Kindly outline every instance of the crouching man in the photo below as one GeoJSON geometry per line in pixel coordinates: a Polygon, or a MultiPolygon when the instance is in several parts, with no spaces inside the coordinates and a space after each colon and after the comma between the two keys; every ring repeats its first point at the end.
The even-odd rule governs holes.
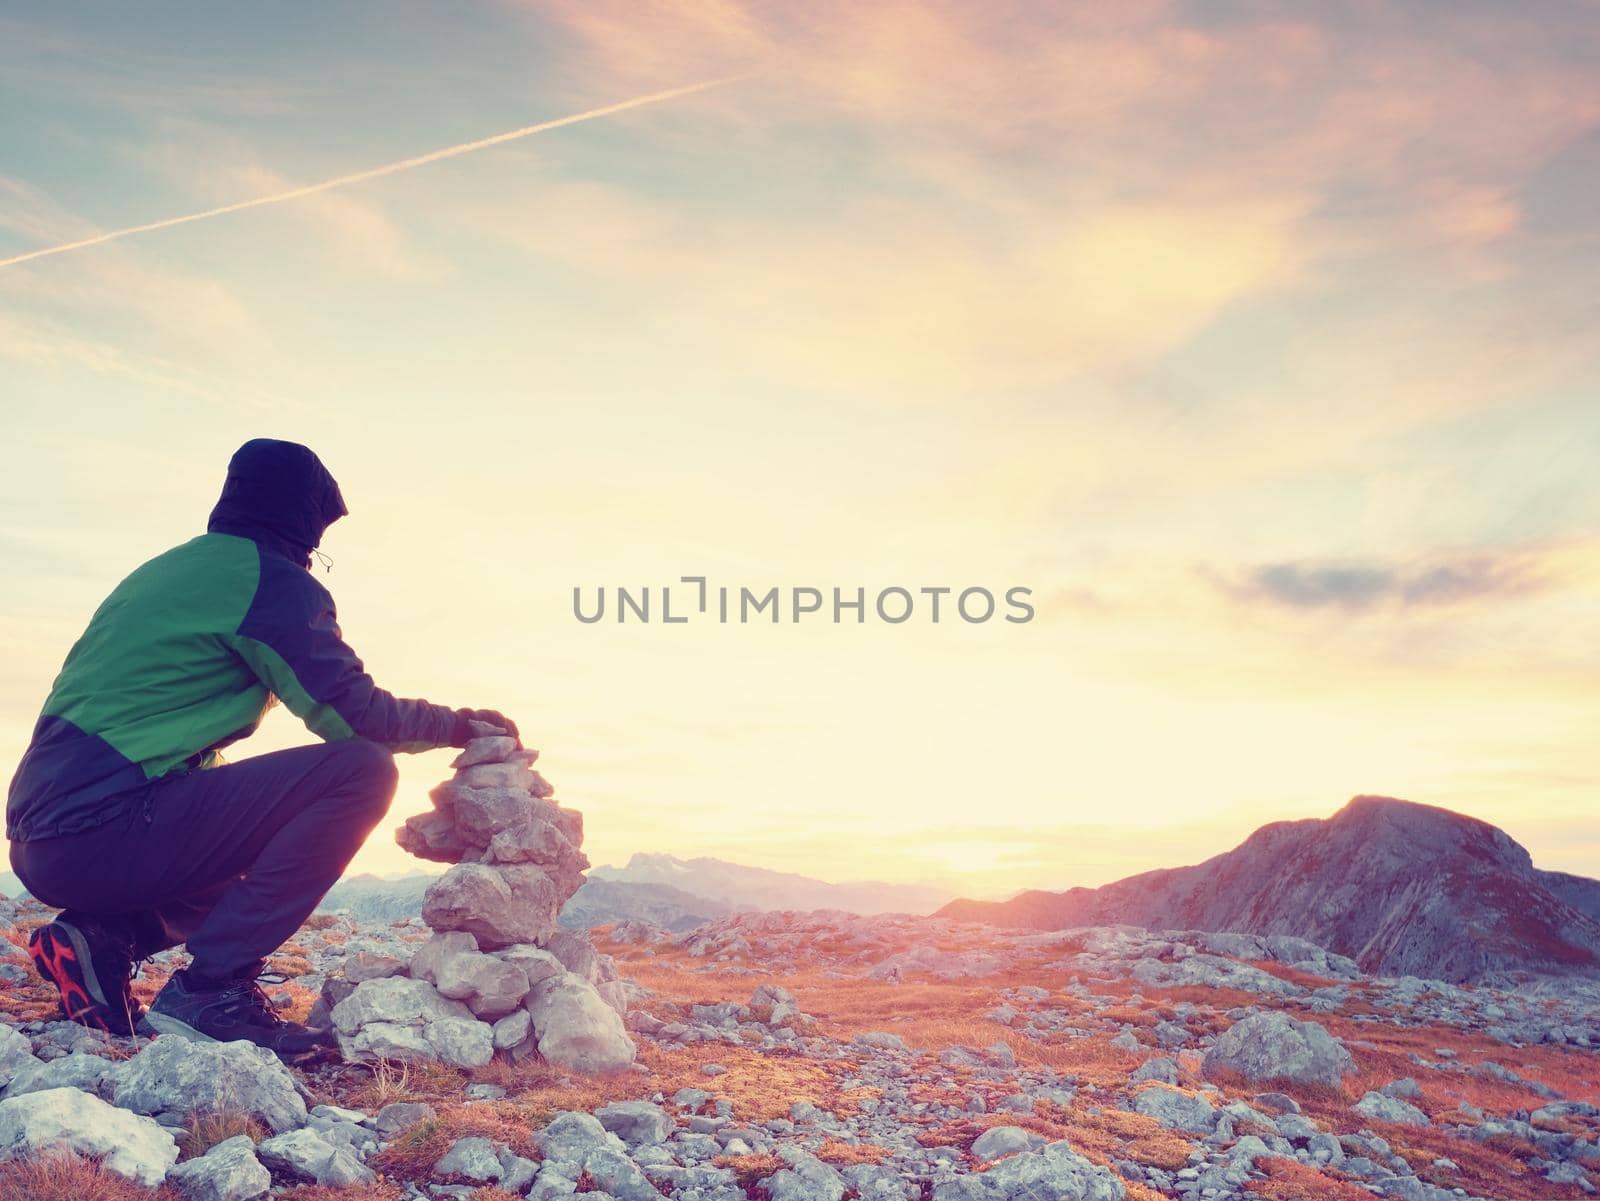
{"type": "Polygon", "coordinates": [[[205,533],[143,564],[112,591],[66,658],[9,789],[6,823],[13,869],[36,898],[63,911],[30,938],[30,953],[41,976],[57,988],[67,1018],[115,1033],[170,1033],[193,1039],[248,1040],[288,1058],[316,1050],[329,1034],[282,1020],[259,985],[265,959],[304,922],[387,811],[397,784],[393,752],[466,745],[470,721],[484,721],[516,733],[513,723],[494,711],[450,708],[395,696],[377,687],[341,636],[332,598],[309,571],[326,527],[348,512],[338,486],[314,453],[299,444],[258,438],[236,451],[205,533]],[[276,697],[325,742],[223,764],[218,749],[252,733],[276,697]],[[129,985],[140,959],[184,943],[193,961],[165,984],[146,1014],[129,985]]]}

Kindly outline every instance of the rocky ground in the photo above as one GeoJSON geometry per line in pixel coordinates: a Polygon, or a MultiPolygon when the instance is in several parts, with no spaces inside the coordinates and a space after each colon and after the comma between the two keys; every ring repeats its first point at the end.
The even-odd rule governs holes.
{"type": "MultiPolygon", "coordinates": [[[[21,948],[49,911],[30,903],[0,903],[0,1068],[0,1200],[84,1198],[243,1201],[270,1195],[313,1201],[419,1198],[674,1198],[680,1201],[968,1201],[1149,1198],[1580,1198],[1600,1182],[1600,988],[1569,982],[1503,991],[1361,975],[1351,962],[1298,939],[1106,928],[1016,935],[938,919],[832,913],[739,915],[676,934],[638,922],[596,932],[601,956],[566,947],[566,968],[625,991],[636,1060],[614,1073],[575,1075],[536,1055],[466,1068],[419,1062],[330,1063],[291,1072],[249,1046],[110,1039],[62,1022],[21,948]]],[[[407,960],[430,934],[416,919],[383,926],[319,914],[273,962],[279,1004],[302,1017],[335,982],[407,960]]],[[[148,998],[181,957],[146,965],[136,990],[148,998]]]]}

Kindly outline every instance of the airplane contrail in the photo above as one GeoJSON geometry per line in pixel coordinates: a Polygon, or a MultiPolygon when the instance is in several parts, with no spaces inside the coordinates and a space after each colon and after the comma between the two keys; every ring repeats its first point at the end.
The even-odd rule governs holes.
{"type": "Polygon", "coordinates": [[[155,231],[253,208],[284,202],[404,171],[562,127],[599,118],[701,92],[750,77],[746,74],[730,76],[660,91],[456,145],[276,193],[215,207],[207,210],[105,232],[101,234],[0,259],[0,269],[45,257],[62,254],[134,235],[155,231]]]}

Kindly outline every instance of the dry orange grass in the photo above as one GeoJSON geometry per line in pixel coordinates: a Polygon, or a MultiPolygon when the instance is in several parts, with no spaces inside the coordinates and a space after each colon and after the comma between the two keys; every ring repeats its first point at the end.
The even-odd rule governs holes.
{"type": "Polygon", "coordinates": [[[166,1187],[156,1190],[147,1189],[101,1167],[97,1162],[81,1158],[66,1152],[57,1152],[30,1159],[0,1163],[0,1201],[178,1201],[176,1192],[166,1187]]]}
{"type": "Polygon", "coordinates": [[[817,1157],[837,1167],[843,1167],[860,1164],[876,1165],[891,1157],[892,1152],[887,1148],[871,1144],[855,1144],[828,1138],[816,1150],[817,1157]]]}
{"type": "Polygon", "coordinates": [[[525,1108],[515,1103],[501,1101],[456,1105],[440,1108],[435,1118],[419,1123],[395,1138],[387,1148],[373,1156],[369,1163],[375,1171],[402,1179],[427,1177],[433,1165],[458,1138],[479,1136],[510,1146],[515,1153],[533,1158],[538,1155],[531,1141],[532,1128],[525,1108]]]}
{"type": "Polygon", "coordinates": [[[1596,1071],[1594,1053],[1545,1045],[1512,1048],[1481,1034],[1435,1026],[1407,1028],[1376,1023],[1354,1022],[1339,1014],[1320,1019],[1330,1032],[1347,1041],[1372,1043],[1372,1047],[1352,1046],[1359,1074],[1352,1080],[1358,1094],[1404,1076],[1415,1077],[1423,1091],[1423,1100],[1415,1103],[1432,1115],[1466,1102],[1497,1114],[1540,1107],[1547,1100],[1530,1088],[1515,1083],[1472,1075],[1424,1070],[1409,1061],[1411,1052],[1433,1061],[1437,1047],[1456,1051],[1455,1062],[1470,1067],[1491,1061],[1510,1068],[1525,1078],[1541,1081],[1569,1099],[1600,1103],[1600,1071],[1596,1071]]]}
{"type": "Polygon", "coordinates": [[[1116,1005],[1105,1010],[1100,1016],[1101,1020],[1114,1023],[1132,1025],[1138,1027],[1154,1026],[1162,1017],[1160,1010],[1167,1008],[1163,1006],[1141,1007],[1130,1005],[1116,1005]]]}
{"type": "Polygon", "coordinates": [[[1018,1125],[1050,1141],[1066,1139],[1074,1150],[1096,1163],[1113,1171],[1115,1159],[1131,1159],[1147,1165],[1172,1170],[1187,1166],[1191,1145],[1186,1138],[1164,1128],[1154,1118],[1118,1109],[1102,1108],[1080,1101],[1067,1108],[1041,1101],[1033,1114],[995,1114],[944,1124],[917,1135],[920,1145],[960,1147],[967,1152],[966,1161],[972,1168],[980,1166],[969,1150],[977,1137],[994,1125],[1018,1125]]]}
{"type": "Polygon", "coordinates": [[[233,1137],[243,1134],[258,1142],[267,1135],[261,1123],[245,1112],[226,1109],[191,1114],[185,1124],[184,1132],[177,1139],[181,1160],[202,1155],[212,1147],[233,1137]]]}
{"type": "Polygon", "coordinates": [[[1394,1152],[1404,1158],[1419,1177],[1442,1188],[1464,1187],[1469,1194],[1491,1196],[1509,1201],[1551,1201],[1588,1196],[1577,1185],[1553,1185],[1525,1162],[1539,1154],[1534,1144],[1504,1135],[1481,1144],[1458,1139],[1434,1129],[1373,1124],[1374,1129],[1388,1139],[1394,1152]],[[1433,1161],[1444,1156],[1458,1165],[1454,1170],[1433,1167],[1433,1161]]]}
{"type": "Polygon", "coordinates": [[[404,1188],[400,1183],[381,1180],[375,1183],[342,1188],[314,1185],[303,1185],[291,1188],[281,1195],[281,1201],[400,1201],[404,1194],[404,1188]]]}
{"type": "Polygon", "coordinates": [[[309,974],[313,971],[313,966],[308,958],[299,954],[288,954],[281,951],[267,959],[265,968],[267,972],[293,978],[309,974]]]}
{"type": "Polygon", "coordinates": [[[733,1171],[738,1185],[748,1193],[761,1180],[786,1167],[786,1163],[775,1154],[763,1153],[744,1155],[726,1155],[715,1157],[712,1161],[714,1166],[733,1171]]]}
{"type": "Polygon", "coordinates": [[[1249,965],[1286,981],[1312,990],[1339,985],[1346,982],[1333,978],[1320,976],[1277,961],[1268,959],[1247,961],[1249,965]]]}
{"type": "Polygon", "coordinates": [[[459,1097],[467,1081],[466,1075],[458,1069],[440,1063],[395,1061],[384,1060],[371,1065],[343,1070],[325,1082],[342,1105],[375,1111],[390,1103],[447,1101],[459,1097]]]}
{"type": "Polygon", "coordinates": [[[1266,1201],[1370,1201],[1373,1195],[1357,1186],[1291,1160],[1273,1158],[1258,1161],[1258,1166],[1266,1173],[1267,1179],[1247,1182],[1246,1188],[1266,1201]]]}
{"type": "Polygon", "coordinates": [[[268,988],[269,995],[275,1000],[288,998],[288,1006],[278,1011],[287,1020],[303,1023],[307,1018],[317,999],[317,991],[291,981],[268,988]]]}
{"type": "Polygon", "coordinates": [[[667,1051],[651,1044],[641,1045],[639,1060],[650,1071],[647,1077],[635,1077],[630,1086],[634,1096],[658,1089],[670,1095],[681,1087],[699,1088],[729,1102],[735,1115],[742,1120],[757,1121],[788,1117],[792,1103],[807,1102],[834,1113],[854,1112],[866,1090],[851,1095],[838,1084],[849,1064],[815,1060],[799,1054],[776,1052],[759,1053],[740,1047],[716,1044],[691,1044],[680,1050],[667,1051]],[[728,1071],[716,1076],[707,1076],[699,1069],[710,1062],[722,1065],[728,1071]]]}

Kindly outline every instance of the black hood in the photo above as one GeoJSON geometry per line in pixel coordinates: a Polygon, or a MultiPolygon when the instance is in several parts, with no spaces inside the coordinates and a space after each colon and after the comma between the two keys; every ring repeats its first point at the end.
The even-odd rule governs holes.
{"type": "Polygon", "coordinates": [[[309,568],[312,550],[318,546],[327,527],[348,512],[336,481],[309,447],[290,442],[270,439],[251,439],[232,455],[221,496],[208,518],[208,531],[247,537],[309,568]]]}

